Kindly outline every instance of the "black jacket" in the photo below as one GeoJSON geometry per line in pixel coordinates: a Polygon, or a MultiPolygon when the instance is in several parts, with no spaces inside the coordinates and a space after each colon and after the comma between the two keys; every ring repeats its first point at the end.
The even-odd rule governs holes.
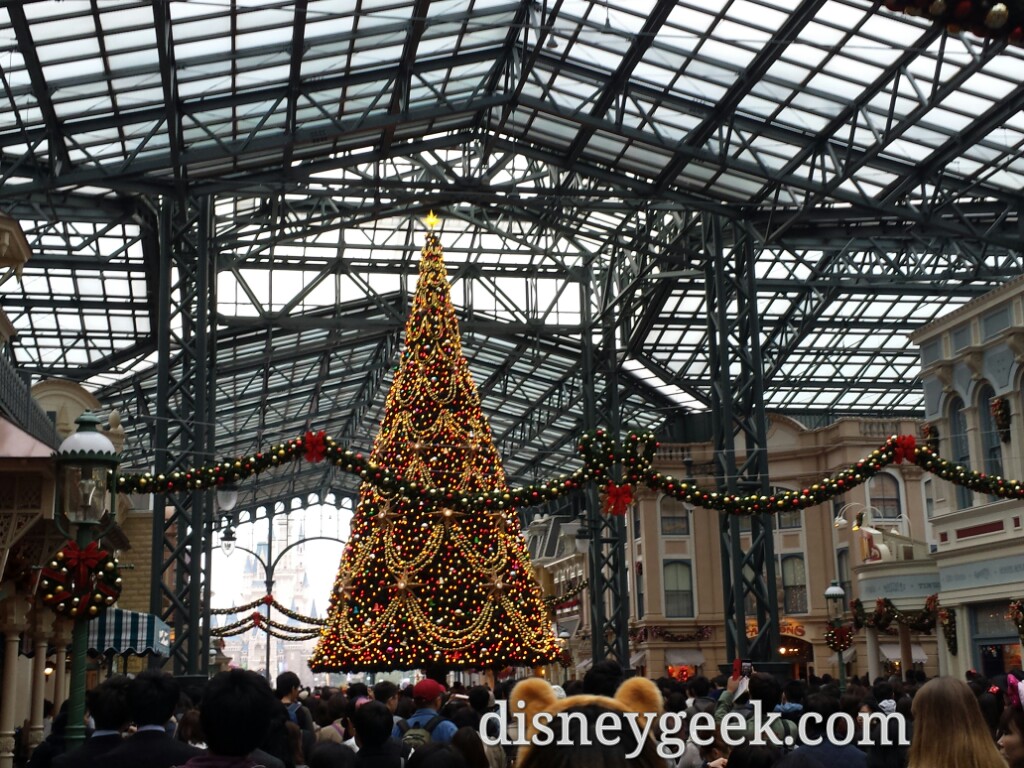
{"type": "Polygon", "coordinates": [[[138,732],[123,740],[119,746],[106,753],[102,760],[103,768],[169,768],[183,764],[193,756],[204,754],[203,750],[175,739],[164,731],[148,730],[138,732]]]}
{"type": "Polygon", "coordinates": [[[122,744],[124,740],[120,734],[109,734],[98,736],[92,736],[88,738],[77,748],[56,757],[51,761],[52,768],[88,768],[95,765],[105,765],[104,761],[99,759],[122,744]]]}

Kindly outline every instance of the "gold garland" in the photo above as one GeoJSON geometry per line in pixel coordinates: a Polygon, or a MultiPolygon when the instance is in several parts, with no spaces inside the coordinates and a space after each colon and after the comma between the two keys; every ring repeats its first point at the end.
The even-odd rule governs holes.
{"type": "Polygon", "coordinates": [[[256,622],[251,617],[227,626],[211,630],[211,635],[220,638],[236,636],[255,629],[259,629],[278,639],[298,641],[312,639],[320,636],[320,630],[309,630],[293,628],[273,622],[268,626],[266,621],[256,622]]]}
{"type": "Polygon", "coordinates": [[[266,595],[243,605],[229,608],[212,609],[208,612],[213,615],[230,615],[245,612],[261,606],[270,605],[276,610],[292,619],[309,624],[320,626],[326,625],[327,620],[305,615],[287,608],[270,595],[266,595]]]}

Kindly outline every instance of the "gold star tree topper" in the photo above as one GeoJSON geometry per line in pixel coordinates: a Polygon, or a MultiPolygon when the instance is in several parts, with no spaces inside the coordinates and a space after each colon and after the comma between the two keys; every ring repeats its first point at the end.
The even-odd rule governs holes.
{"type": "Polygon", "coordinates": [[[431,210],[428,214],[424,221],[425,224],[429,230],[433,230],[437,228],[441,223],[441,219],[431,210]]]}

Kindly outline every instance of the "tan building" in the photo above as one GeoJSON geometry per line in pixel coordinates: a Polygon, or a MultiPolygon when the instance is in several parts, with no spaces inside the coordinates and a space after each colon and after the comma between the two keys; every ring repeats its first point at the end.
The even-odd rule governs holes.
{"type": "MultiPolygon", "coordinates": [[[[838,659],[824,641],[831,612],[823,593],[834,578],[840,580],[848,601],[859,596],[870,614],[878,597],[888,597],[898,610],[910,613],[923,609],[926,598],[938,590],[936,567],[929,559],[921,469],[907,462],[887,468],[868,482],[827,503],[806,510],[781,513],[775,517],[774,549],[781,636],[780,659],[791,660],[794,676],[838,674],[838,659]],[[863,525],[854,530],[859,512],[863,525]]],[[[631,625],[630,664],[637,673],[656,678],[667,673],[715,675],[731,659],[726,658],[719,514],[641,488],[628,516],[627,558],[631,625]]],[[[782,491],[804,488],[862,460],[894,434],[917,434],[919,422],[843,419],[820,429],[809,429],[786,417],[771,417],[769,435],[770,473],[773,486],[782,491]]],[[[575,548],[576,521],[549,517],[535,521],[526,531],[535,565],[550,575],[558,631],[565,636],[574,658],[570,676],[582,674],[590,665],[589,588],[576,593],[586,578],[586,559],[575,548]]],[[[861,630],[845,656],[848,673],[876,676],[917,667],[931,676],[939,671],[935,634],[910,632],[894,621],[887,631],[861,630]]],[[[698,486],[712,488],[710,444],[704,444],[661,444],[655,459],[656,470],[686,478],[688,462],[698,486]]]]}
{"type": "MultiPolygon", "coordinates": [[[[911,339],[920,346],[927,421],[937,434],[937,447],[940,455],[954,464],[1008,479],[1024,479],[1024,403],[1022,399],[1024,369],[1024,281],[1018,278],[916,332],[911,339]]],[[[974,492],[938,478],[926,477],[922,487],[943,606],[956,612],[957,655],[943,648],[944,669],[959,676],[972,668],[989,675],[1021,667],[1021,636],[1008,615],[1009,601],[1024,598],[1024,502],[974,492]]]]}

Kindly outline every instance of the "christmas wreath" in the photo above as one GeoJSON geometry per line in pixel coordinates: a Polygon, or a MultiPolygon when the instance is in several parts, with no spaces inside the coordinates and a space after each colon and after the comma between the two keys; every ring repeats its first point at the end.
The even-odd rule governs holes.
{"type": "Polygon", "coordinates": [[[839,653],[844,652],[852,646],[853,642],[854,629],[848,625],[842,625],[837,627],[831,628],[825,633],[825,641],[829,648],[834,652],[839,653]]]}
{"type": "Polygon", "coordinates": [[[101,609],[112,605],[119,598],[122,588],[122,581],[116,559],[94,542],[81,549],[75,541],[69,541],[55,554],[53,559],[42,570],[38,591],[42,603],[61,615],[91,618],[97,615],[101,609]]]}

